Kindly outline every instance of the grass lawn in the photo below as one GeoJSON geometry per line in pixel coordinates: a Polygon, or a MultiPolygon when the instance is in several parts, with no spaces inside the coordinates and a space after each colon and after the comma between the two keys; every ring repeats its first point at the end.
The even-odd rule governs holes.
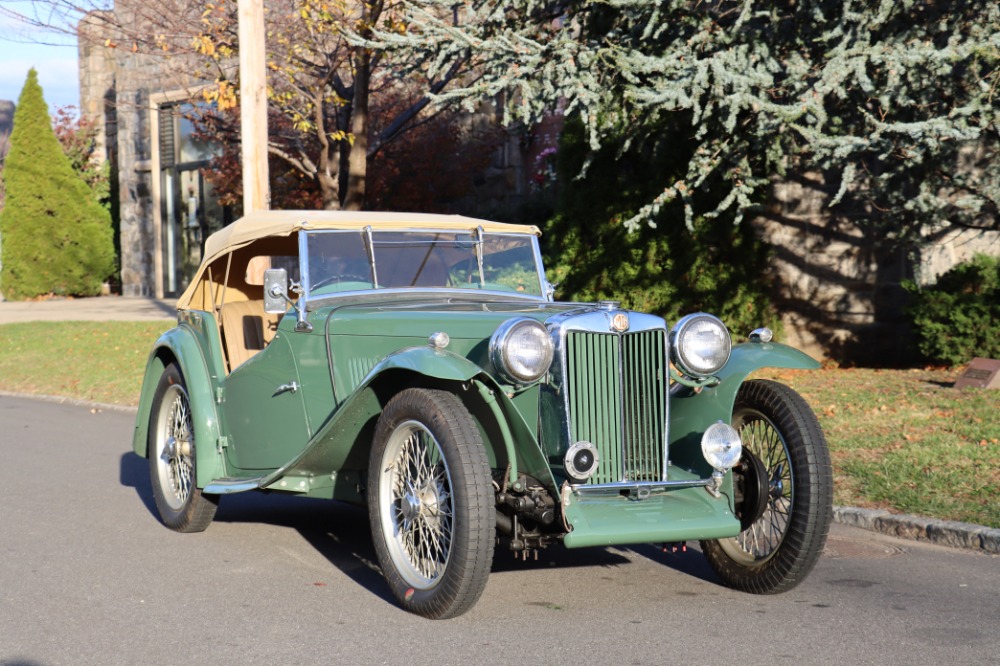
{"type": "MultiPolygon", "coordinates": [[[[825,369],[817,371],[764,370],[754,375],[784,382],[800,392],[816,411],[830,444],[835,474],[835,503],[846,505],[886,508],[895,511],[1000,527],[1000,390],[955,390],[950,387],[960,372],[937,369],[901,370],[825,369]]],[[[38,323],[0,325],[0,390],[70,397],[118,405],[136,405],[147,355],[158,335],[171,326],[170,322],[38,323]]]]}
{"type": "Polygon", "coordinates": [[[884,370],[856,369],[826,369],[815,371],[764,370],[754,376],[776,379],[798,390],[814,409],[828,438],[835,476],[835,504],[883,508],[894,511],[1000,527],[1000,391],[970,389],[958,391],[951,387],[961,370],[933,369],[884,370]]]}
{"type": "Polygon", "coordinates": [[[158,322],[40,322],[0,325],[0,391],[63,396],[117,405],[135,405],[138,401],[145,364],[153,344],[161,333],[172,326],[172,321],[158,322]]]}

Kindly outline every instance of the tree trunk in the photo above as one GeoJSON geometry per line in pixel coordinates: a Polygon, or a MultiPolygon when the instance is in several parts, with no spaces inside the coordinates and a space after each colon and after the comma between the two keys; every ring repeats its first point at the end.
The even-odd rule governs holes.
{"type": "Polygon", "coordinates": [[[329,171],[321,170],[316,174],[316,179],[319,186],[323,202],[323,208],[326,210],[341,210],[340,197],[339,177],[335,171],[332,175],[329,171]]]}
{"type": "Polygon", "coordinates": [[[347,172],[347,186],[343,204],[344,210],[363,210],[365,202],[368,142],[368,117],[370,53],[365,49],[359,49],[357,53],[351,123],[351,133],[353,137],[353,143],[350,148],[347,172]]]}
{"type": "Polygon", "coordinates": [[[325,119],[325,101],[322,95],[322,90],[315,92],[314,103],[314,117],[317,129],[317,134],[320,144],[320,157],[316,175],[316,180],[319,186],[323,201],[324,210],[337,210],[341,209],[340,192],[340,153],[335,144],[331,144],[327,131],[325,119]],[[332,156],[331,153],[339,153],[332,156]]]}

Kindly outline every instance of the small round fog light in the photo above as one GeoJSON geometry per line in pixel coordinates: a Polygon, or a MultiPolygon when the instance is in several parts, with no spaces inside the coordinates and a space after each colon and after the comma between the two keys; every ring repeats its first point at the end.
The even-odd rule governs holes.
{"type": "Polygon", "coordinates": [[[703,435],[701,443],[703,455],[707,462],[714,468],[723,472],[727,471],[736,465],[742,454],[742,445],[739,433],[736,429],[729,425],[719,421],[708,428],[703,435]]]}
{"type": "Polygon", "coordinates": [[[564,465],[567,476],[576,481],[582,482],[587,480],[596,472],[599,461],[598,452],[590,442],[580,440],[569,448],[564,458],[564,465]]]}

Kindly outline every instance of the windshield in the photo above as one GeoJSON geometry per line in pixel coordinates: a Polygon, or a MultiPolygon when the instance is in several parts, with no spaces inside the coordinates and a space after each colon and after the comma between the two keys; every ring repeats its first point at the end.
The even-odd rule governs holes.
{"type": "Polygon", "coordinates": [[[332,231],[306,233],[306,291],[310,297],[350,291],[382,289],[437,288],[500,291],[532,296],[543,296],[540,274],[533,236],[521,234],[495,234],[475,232],[347,232],[332,231]]]}

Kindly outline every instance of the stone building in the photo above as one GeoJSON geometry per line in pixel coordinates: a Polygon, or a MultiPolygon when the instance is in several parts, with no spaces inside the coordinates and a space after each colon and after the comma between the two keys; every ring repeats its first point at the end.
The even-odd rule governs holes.
{"type": "Polygon", "coordinates": [[[9,147],[9,138],[13,128],[13,120],[15,109],[15,104],[7,100],[0,100],[0,167],[3,164],[9,147]]]}
{"type": "Polygon", "coordinates": [[[128,46],[127,37],[118,42],[112,25],[141,26],[140,2],[118,0],[113,14],[93,13],[80,23],[78,33],[81,112],[100,124],[105,154],[118,181],[121,261],[121,288],[124,296],[177,296],[200,261],[201,239],[228,221],[211,187],[200,172],[212,157],[212,148],[194,139],[192,123],[183,116],[186,106],[197,102],[200,83],[187,73],[194,70],[183,57],[166,57],[128,46]]]}

